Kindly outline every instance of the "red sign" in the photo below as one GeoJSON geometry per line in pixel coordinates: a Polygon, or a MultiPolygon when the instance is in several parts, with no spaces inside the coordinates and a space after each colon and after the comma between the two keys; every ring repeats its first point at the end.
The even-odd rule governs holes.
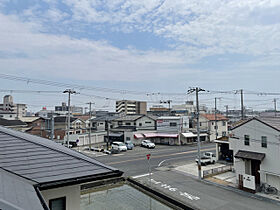
{"type": "Polygon", "coordinates": [[[151,154],[147,154],[146,156],[148,161],[150,158],[151,154]]]}

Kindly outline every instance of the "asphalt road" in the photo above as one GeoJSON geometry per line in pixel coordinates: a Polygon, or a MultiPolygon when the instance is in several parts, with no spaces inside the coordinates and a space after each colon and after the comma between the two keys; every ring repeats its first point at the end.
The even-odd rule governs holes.
{"type": "Polygon", "coordinates": [[[200,181],[183,173],[179,173],[175,171],[171,170],[165,171],[158,171],[152,174],[151,178],[151,182],[148,176],[137,178],[138,181],[147,185],[149,185],[153,188],[169,196],[186,204],[193,209],[206,210],[262,210],[266,209],[273,210],[280,210],[280,205],[275,202],[268,201],[268,200],[259,196],[236,189],[233,188],[223,187],[203,181],[200,181]]]}
{"type": "MultiPolygon", "coordinates": [[[[197,155],[197,146],[174,146],[156,145],[156,149],[150,149],[139,147],[135,147],[132,151],[123,152],[119,154],[109,155],[94,158],[101,162],[108,165],[119,169],[124,172],[124,176],[134,176],[144,174],[149,172],[149,164],[146,155],[151,154],[150,164],[152,173],[158,166],[171,166],[169,165],[175,166],[182,165],[194,160],[197,155]]],[[[201,151],[203,152],[208,151],[215,152],[215,144],[204,144],[201,151]]]]}

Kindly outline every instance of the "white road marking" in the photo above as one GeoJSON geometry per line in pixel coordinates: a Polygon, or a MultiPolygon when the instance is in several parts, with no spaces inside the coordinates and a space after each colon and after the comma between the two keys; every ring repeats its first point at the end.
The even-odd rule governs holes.
{"type": "MultiPolygon", "coordinates": [[[[162,161],[158,164],[158,167],[162,166],[160,165],[162,164],[166,161],[172,160],[186,158],[184,157],[174,157],[176,158],[172,158],[166,159],[162,161]]],[[[191,157],[197,157],[195,156],[188,156],[191,157]]]]}
{"type": "MultiPolygon", "coordinates": [[[[148,172],[147,174],[144,174],[131,177],[133,178],[137,178],[144,177],[150,175],[148,172]]],[[[153,174],[152,172],[151,175],[153,174]]]]}
{"type": "Polygon", "coordinates": [[[125,154],[113,154],[115,155],[111,155],[114,156],[121,156],[125,154]]]}
{"type": "Polygon", "coordinates": [[[179,194],[179,195],[184,197],[190,200],[194,200],[195,201],[200,199],[200,197],[193,195],[191,195],[191,194],[187,192],[179,191],[178,188],[175,188],[170,185],[167,184],[160,181],[157,181],[153,179],[149,180],[154,184],[159,186],[165,189],[167,189],[172,192],[175,193],[179,194]]]}

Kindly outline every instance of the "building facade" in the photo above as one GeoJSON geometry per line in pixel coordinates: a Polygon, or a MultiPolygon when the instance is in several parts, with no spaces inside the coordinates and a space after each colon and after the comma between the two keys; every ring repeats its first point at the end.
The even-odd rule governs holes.
{"type": "Polygon", "coordinates": [[[234,166],[236,173],[236,180],[240,188],[246,188],[244,180],[248,178],[252,180],[255,188],[251,190],[258,190],[258,188],[261,184],[266,183],[280,190],[280,167],[279,163],[280,155],[280,118],[252,118],[245,121],[232,129],[229,141],[230,143],[230,149],[233,150],[234,160],[234,166]]]}
{"type": "Polygon", "coordinates": [[[116,112],[118,113],[122,113],[126,115],[130,115],[141,114],[146,115],[147,113],[147,103],[143,101],[139,101],[125,100],[119,100],[121,101],[116,101],[116,112]]]}

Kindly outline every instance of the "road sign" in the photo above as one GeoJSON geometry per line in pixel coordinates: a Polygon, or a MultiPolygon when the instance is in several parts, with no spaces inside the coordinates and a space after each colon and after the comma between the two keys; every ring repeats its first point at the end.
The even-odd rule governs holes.
{"type": "Polygon", "coordinates": [[[148,161],[150,158],[151,154],[147,154],[146,156],[148,161]]]}

